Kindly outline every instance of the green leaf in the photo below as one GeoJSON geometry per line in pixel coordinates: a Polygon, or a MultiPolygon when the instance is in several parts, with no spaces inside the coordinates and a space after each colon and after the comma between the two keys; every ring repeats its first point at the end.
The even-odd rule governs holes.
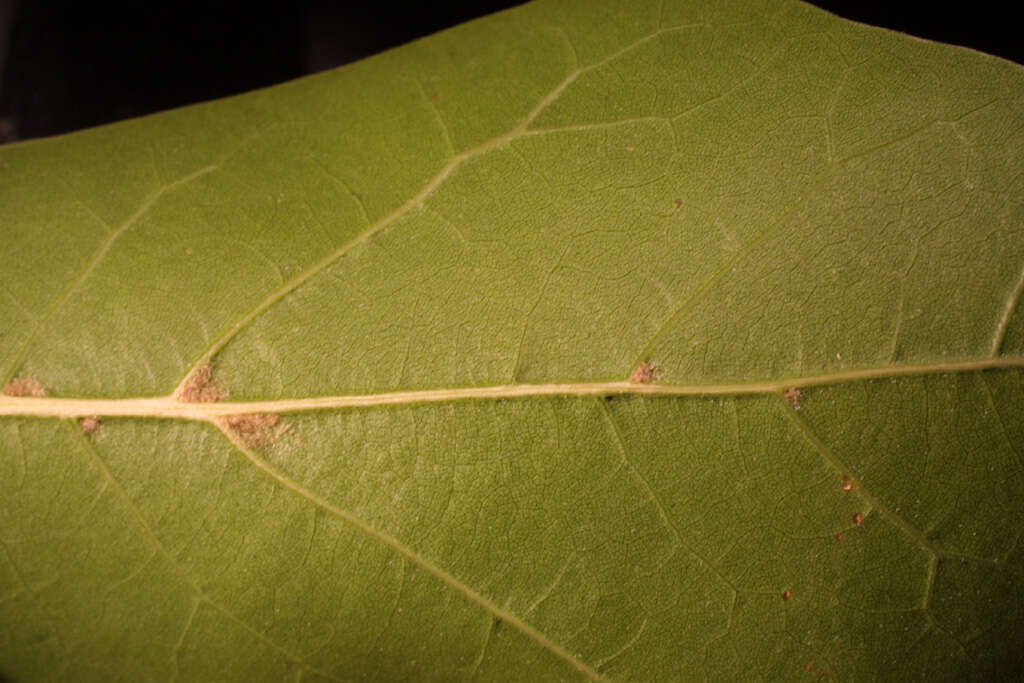
{"type": "Polygon", "coordinates": [[[854,24],[796,2],[568,2],[549,0],[489,17],[338,70],[246,95],[0,151],[0,589],[0,675],[11,680],[739,680],[1010,679],[1024,671],[1024,509],[1019,488],[1024,469],[1024,71],[997,58],[854,24]]]}

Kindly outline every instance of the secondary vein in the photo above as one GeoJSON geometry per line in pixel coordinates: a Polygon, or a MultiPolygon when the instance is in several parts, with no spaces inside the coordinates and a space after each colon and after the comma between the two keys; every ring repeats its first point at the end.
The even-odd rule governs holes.
{"type": "Polygon", "coordinates": [[[321,497],[298,482],[286,476],[250,449],[229,430],[222,429],[225,435],[251,463],[283,487],[351,525],[371,537],[384,544],[495,617],[510,624],[539,646],[547,650],[587,678],[596,681],[608,681],[603,676],[520,617],[499,606],[479,592],[394,537],[376,528],[357,516],[321,497]]]}
{"type": "Polygon", "coordinates": [[[534,121],[561,96],[566,89],[582,75],[604,65],[664,33],[691,28],[697,24],[686,24],[680,26],[659,29],[627,44],[606,57],[585,66],[577,66],[528,112],[523,120],[511,130],[451,157],[421,188],[415,195],[386,215],[371,224],[358,234],[331,251],[259,301],[255,306],[239,319],[206,350],[193,366],[193,372],[209,361],[245,328],[263,313],[312,278],[322,272],[376,234],[394,224],[415,209],[422,207],[425,201],[451,176],[466,162],[520,138],[534,133],[529,129],[534,121]]]}

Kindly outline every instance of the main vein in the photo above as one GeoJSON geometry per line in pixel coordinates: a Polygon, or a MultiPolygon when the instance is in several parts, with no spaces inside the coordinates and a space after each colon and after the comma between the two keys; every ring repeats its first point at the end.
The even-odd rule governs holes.
{"type": "Polygon", "coordinates": [[[623,381],[532,384],[513,384],[457,388],[447,388],[241,402],[193,403],[181,401],[174,396],[110,399],[0,396],[0,416],[24,416],[69,418],[87,416],[165,418],[212,422],[225,416],[258,413],[280,413],[442,402],[508,399],[549,396],[595,396],[634,395],[654,397],[748,395],[776,393],[794,387],[802,388],[874,379],[1012,368],[1024,368],[1024,357],[1001,357],[952,362],[867,368],[772,380],[715,384],[639,384],[623,381]]]}

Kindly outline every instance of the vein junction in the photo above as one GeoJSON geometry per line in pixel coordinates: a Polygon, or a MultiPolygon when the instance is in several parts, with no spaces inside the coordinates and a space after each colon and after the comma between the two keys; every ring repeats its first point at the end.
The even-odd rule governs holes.
{"type": "Polygon", "coordinates": [[[503,385],[346,395],[243,402],[184,402],[173,394],[169,396],[111,399],[0,396],[0,416],[24,416],[70,418],[90,416],[103,417],[133,417],[179,419],[210,422],[229,416],[257,413],[282,413],[424,403],[554,396],[593,396],[636,395],[657,397],[753,395],[777,393],[799,388],[847,383],[861,380],[1014,368],[1024,368],[1024,358],[1003,357],[955,362],[868,368],[758,382],[719,384],[675,384],[661,383],[639,384],[626,381],[503,385]]]}

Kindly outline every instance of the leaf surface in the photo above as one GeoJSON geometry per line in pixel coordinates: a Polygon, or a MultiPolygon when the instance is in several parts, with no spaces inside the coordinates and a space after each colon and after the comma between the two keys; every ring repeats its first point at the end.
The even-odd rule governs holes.
{"type": "Polygon", "coordinates": [[[550,0],[484,18],[350,66],[255,93],[53,139],[0,148],[0,385],[0,674],[13,680],[664,680],[1012,678],[1024,669],[1024,554],[1019,483],[1024,472],[1024,209],[1024,71],[993,57],[846,22],[798,2],[563,3],[550,0]]]}

